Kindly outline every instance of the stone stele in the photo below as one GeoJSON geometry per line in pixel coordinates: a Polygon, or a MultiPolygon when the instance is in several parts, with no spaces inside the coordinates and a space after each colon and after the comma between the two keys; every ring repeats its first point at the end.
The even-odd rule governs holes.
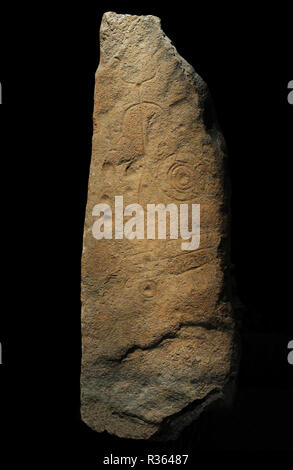
{"type": "Polygon", "coordinates": [[[206,85],[193,69],[178,53],[161,28],[159,18],[154,16],[137,16],[108,12],[103,15],[100,31],[100,61],[96,75],[94,100],[92,152],[88,190],[82,262],[82,318],[81,413],[83,421],[91,428],[99,432],[105,431],[124,438],[164,440],[176,439],[182,430],[215,402],[230,403],[237,368],[235,332],[235,323],[231,301],[229,265],[229,186],[227,182],[225,143],[217,124],[206,85]],[[139,204],[145,209],[147,204],[200,204],[200,245],[195,251],[182,251],[180,239],[115,239],[113,222],[113,238],[96,240],[91,229],[97,218],[93,214],[94,205],[105,202],[112,208],[114,220],[114,197],[123,195],[124,205],[139,204]]]}

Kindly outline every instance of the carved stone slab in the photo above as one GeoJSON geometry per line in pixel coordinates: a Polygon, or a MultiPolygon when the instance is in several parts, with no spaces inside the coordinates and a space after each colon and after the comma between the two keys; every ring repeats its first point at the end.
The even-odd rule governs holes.
{"type": "Polygon", "coordinates": [[[225,144],[216,123],[205,83],[179,54],[163,32],[158,17],[123,15],[110,12],[104,14],[100,32],[101,57],[96,76],[92,153],[84,234],[82,265],[82,343],[81,408],[82,418],[92,429],[134,439],[175,439],[184,427],[193,421],[213,402],[226,399],[235,375],[235,328],[230,297],[229,262],[229,205],[225,166],[225,144]],[[148,204],[200,204],[200,246],[192,251],[181,250],[182,239],[139,239],[115,238],[114,222],[112,239],[97,239],[93,236],[94,206],[100,203],[109,204],[115,216],[114,196],[123,196],[124,205],[139,204],[145,209],[148,204]]]}

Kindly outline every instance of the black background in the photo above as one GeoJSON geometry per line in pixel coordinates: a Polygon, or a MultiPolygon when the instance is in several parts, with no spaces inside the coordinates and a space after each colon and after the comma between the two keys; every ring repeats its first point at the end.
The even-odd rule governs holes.
{"type": "Polygon", "coordinates": [[[288,341],[293,339],[292,316],[292,235],[292,128],[293,108],[287,101],[287,84],[293,77],[290,13],[285,5],[257,7],[246,2],[232,5],[192,4],[130,6],[127,2],[109,2],[70,4],[65,8],[44,4],[36,6],[10,4],[1,17],[1,81],[3,88],[3,103],[1,107],[1,163],[7,164],[2,173],[2,210],[3,232],[12,244],[11,251],[3,245],[3,257],[8,256],[0,331],[4,364],[0,366],[1,383],[1,428],[16,450],[8,457],[31,460],[40,449],[42,462],[50,458],[59,463],[76,463],[81,468],[98,468],[104,455],[134,455],[150,453],[190,453],[190,461],[198,463],[200,453],[227,451],[263,451],[264,455],[292,449],[292,379],[293,367],[287,363],[288,341]],[[99,436],[80,423],[79,410],[80,324],[80,263],[83,225],[91,147],[94,75],[99,59],[98,34],[102,13],[110,10],[120,13],[153,14],[161,17],[163,29],[181,54],[208,83],[228,148],[232,190],[232,259],[239,297],[244,305],[242,327],[242,357],[235,408],[230,416],[206,416],[199,425],[188,428],[179,441],[165,446],[120,440],[106,435],[99,436]]]}

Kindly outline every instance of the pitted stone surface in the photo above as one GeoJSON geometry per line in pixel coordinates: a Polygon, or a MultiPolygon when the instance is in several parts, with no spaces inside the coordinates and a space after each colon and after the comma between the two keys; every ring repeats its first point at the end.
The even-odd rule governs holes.
{"type": "Polygon", "coordinates": [[[235,352],[235,328],[230,297],[229,262],[229,199],[225,168],[225,143],[216,123],[205,83],[179,54],[163,32],[158,17],[123,15],[110,12],[104,14],[100,32],[101,57],[96,75],[93,140],[84,236],[82,264],[82,341],[81,408],[82,419],[93,429],[100,432],[105,430],[120,437],[139,439],[175,439],[184,427],[197,418],[213,401],[225,401],[236,371],[235,352]],[[137,202],[145,208],[147,204],[200,204],[201,226],[200,247],[194,251],[182,251],[181,240],[130,240],[126,239],[96,240],[92,233],[94,206],[102,201],[114,207],[114,196],[124,195],[124,206],[137,202]]]}

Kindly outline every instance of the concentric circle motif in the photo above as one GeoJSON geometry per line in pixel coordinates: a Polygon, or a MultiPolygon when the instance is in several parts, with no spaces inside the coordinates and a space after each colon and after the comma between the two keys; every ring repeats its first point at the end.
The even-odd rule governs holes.
{"type": "Polygon", "coordinates": [[[184,155],[183,158],[173,156],[165,159],[158,164],[157,175],[157,183],[159,188],[167,194],[170,198],[181,201],[189,200],[202,193],[204,189],[203,186],[203,179],[201,173],[200,164],[192,163],[195,158],[191,155],[184,155]]]}
{"type": "Polygon", "coordinates": [[[141,297],[145,300],[151,300],[157,293],[157,283],[155,280],[151,279],[146,279],[140,280],[133,277],[125,279],[123,284],[125,289],[130,289],[132,293],[132,295],[139,295],[140,299],[141,297]]]}
{"type": "Polygon", "coordinates": [[[146,280],[141,283],[140,288],[140,292],[144,298],[145,300],[149,300],[153,298],[156,294],[157,290],[157,285],[155,281],[150,279],[151,280],[146,280]]]}
{"type": "Polygon", "coordinates": [[[189,165],[184,162],[179,161],[172,164],[168,171],[168,179],[171,186],[178,191],[184,192],[192,187],[193,182],[192,179],[192,170],[189,165]]]}

